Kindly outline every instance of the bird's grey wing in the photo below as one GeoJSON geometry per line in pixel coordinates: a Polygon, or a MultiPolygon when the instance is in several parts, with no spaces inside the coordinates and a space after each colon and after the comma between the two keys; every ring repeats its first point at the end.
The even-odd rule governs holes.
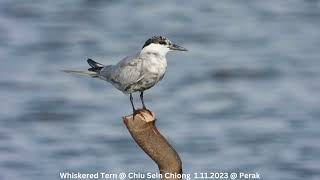
{"type": "Polygon", "coordinates": [[[123,90],[124,90],[131,85],[137,82],[144,77],[141,76],[142,63],[142,59],[140,59],[138,55],[133,55],[135,56],[129,56],[120,61],[119,63],[113,66],[104,68],[101,73],[106,79],[108,81],[115,85],[118,89],[123,90]]]}

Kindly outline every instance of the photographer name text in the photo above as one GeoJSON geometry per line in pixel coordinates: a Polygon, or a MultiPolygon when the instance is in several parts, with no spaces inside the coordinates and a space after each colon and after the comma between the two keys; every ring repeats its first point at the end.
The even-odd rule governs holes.
{"type": "Polygon", "coordinates": [[[98,172],[94,173],[66,172],[61,172],[60,175],[60,179],[76,179],[80,180],[91,179],[118,179],[122,180],[127,179],[161,179],[165,178],[170,179],[174,179],[176,178],[188,180],[195,179],[229,179],[233,180],[238,179],[260,179],[261,177],[260,173],[254,172],[255,173],[235,172],[230,173],[226,172],[220,172],[198,173],[184,173],[180,174],[176,173],[166,173],[162,174],[158,173],[149,173],[131,172],[123,173],[125,172],[117,173],[98,172]]]}

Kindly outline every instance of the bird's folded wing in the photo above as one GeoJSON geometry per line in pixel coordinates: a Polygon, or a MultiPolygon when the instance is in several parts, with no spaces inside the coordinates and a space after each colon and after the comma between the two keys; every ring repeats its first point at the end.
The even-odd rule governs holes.
{"type": "Polygon", "coordinates": [[[109,79],[112,83],[116,83],[120,85],[124,88],[133,84],[137,82],[143,78],[142,75],[142,59],[137,58],[133,57],[126,57],[126,58],[119,62],[118,64],[114,66],[112,70],[114,72],[110,73],[108,80],[109,79]]]}

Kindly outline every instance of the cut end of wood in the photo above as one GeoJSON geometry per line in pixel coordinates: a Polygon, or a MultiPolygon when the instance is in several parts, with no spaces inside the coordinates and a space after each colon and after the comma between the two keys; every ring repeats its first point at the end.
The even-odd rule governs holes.
{"type": "Polygon", "coordinates": [[[125,122],[126,124],[127,122],[125,121],[135,120],[137,119],[141,120],[145,122],[152,122],[156,120],[155,115],[153,112],[143,109],[139,109],[135,111],[136,115],[135,115],[133,120],[133,114],[128,116],[123,117],[123,118],[125,122]]]}

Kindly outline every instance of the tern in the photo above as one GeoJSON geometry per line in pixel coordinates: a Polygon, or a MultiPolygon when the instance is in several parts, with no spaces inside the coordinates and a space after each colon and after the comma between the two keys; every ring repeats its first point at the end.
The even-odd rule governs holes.
{"type": "Polygon", "coordinates": [[[144,91],[149,89],[154,86],[160,81],[162,80],[166,72],[167,64],[166,56],[169,51],[187,51],[187,49],[171,42],[170,40],[165,37],[161,36],[153,36],[145,42],[143,46],[141,51],[135,54],[126,57],[114,65],[104,65],[95,61],[91,59],[86,60],[91,67],[88,71],[66,70],[63,71],[69,73],[74,73],[88,76],[94,78],[99,78],[112,84],[116,88],[126,94],[129,94],[131,104],[133,111],[134,116],[136,111],[133,101],[133,97],[132,94],[136,92],[140,92],[140,97],[142,104],[142,108],[150,112],[146,107],[144,102],[143,95],[144,91]]]}

